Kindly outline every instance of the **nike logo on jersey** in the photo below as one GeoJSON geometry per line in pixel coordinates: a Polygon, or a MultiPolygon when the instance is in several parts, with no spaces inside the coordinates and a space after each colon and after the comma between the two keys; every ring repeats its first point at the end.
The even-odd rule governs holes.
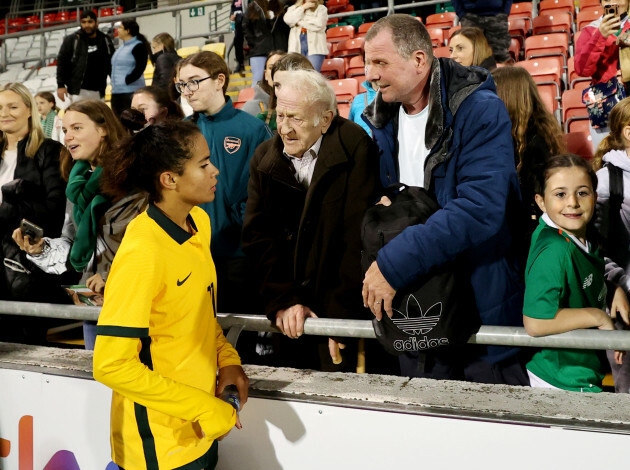
{"type": "Polygon", "coordinates": [[[192,273],[192,272],[181,281],[177,280],[177,286],[180,286],[184,284],[188,279],[192,273]]]}

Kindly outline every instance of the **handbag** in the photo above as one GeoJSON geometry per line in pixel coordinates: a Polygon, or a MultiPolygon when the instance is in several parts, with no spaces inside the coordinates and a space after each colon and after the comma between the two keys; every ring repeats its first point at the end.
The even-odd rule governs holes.
{"type": "Polygon", "coordinates": [[[608,117],[614,106],[626,97],[625,89],[623,84],[616,76],[609,80],[610,81],[593,84],[582,92],[582,100],[587,109],[592,128],[604,128],[608,127],[608,117]]]}
{"type": "MultiPolygon", "coordinates": [[[[391,319],[384,313],[381,320],[373,319],[373,326],[378,341],[390,354],[397,355],[409,352],[430,350],[466,342],[481,324],[472,293],[468,271],[464,265],[456,260],[436,268],[406,288],[397,291],[392,303],[394,314],[391,319]]],[[[390,206],[376,205],[367,210],[362,223],[362,266],[365,273],[376,258],[379,250],[409,226],[425,223],[428,218],[440,208],[433,196],[424,188],[401,185],[393,185],[384,190],[392,203],[390,206]]]]}

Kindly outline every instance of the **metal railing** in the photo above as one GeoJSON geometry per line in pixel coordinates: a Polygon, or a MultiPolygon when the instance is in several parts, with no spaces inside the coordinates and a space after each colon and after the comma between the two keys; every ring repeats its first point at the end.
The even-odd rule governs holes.
{"type": "MultiPolygon", "coordinates": [[[[592,329],[581,329],[559,334],[540,337],[530,337],[522,327],[482,326],[478,332],[470,337],[468,344],[497,345],[521,347],[539,347],[607,350],[630,350],[630,331],[607,331],[592,329]]],[[[100,307],[94,307],[7,301],[0,301],[0,314],[29,316],[73,320],[96,321],[100,312],[100,307]]],[[[304,333],[311,335],[362,338],[375,338],[372,322],[365,320],[350,320],[319,318],[308,318],[304,325],[304,333]]],[[[280,332],[264,315],[218,313],[219,324],[228,331],[227,338],[235,345],[241,331],[280,332]]]]}

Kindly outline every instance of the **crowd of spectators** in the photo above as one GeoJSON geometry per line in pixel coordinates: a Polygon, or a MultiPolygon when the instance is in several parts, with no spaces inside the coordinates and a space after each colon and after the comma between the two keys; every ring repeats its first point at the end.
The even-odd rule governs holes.
{"type": "MultiPolygon", "coordinates": [[[[528,71],[507,65],[503,42],[492,28],[503,21],[505,4],[484,10],[455,2],[464,27],[451,36],[451,58],[436,58],[427,28],[410,15],[394,14],[376,21],[365,36],[365,93],[355,96],[349,119],[339,116],[334,89],[319,70],[325,52],[326,8],[315,0],[299,1],[287,8],[273,1],[253,0],[246,9],[233,5],[249,44],[255,94],[244,110],[236,109],[227,93],[231,72],[221,56],[205,50],[180,59],[169,34],[158,34],[149,45],[135,21],[124,21],[117,32],[122,43],[116,52],[90,12],[81,15],[81,29],[65,38],[59,53],[57,98],[70,101],[61,118],[52,93],[31,94],[18,82],[0,89],[0,236],[0,299],[70,303],[60,286],[73,278],[106,298],[99,324],[84,322],[85,348],[95,348],[95,377],[113,388],[122,412],[112,415],[112,430],[125,429],[129,402],[200,425],[206,435],[171,462],[182,466],[200,457],[210,469],[217,450],[212,441],[241,425],[234,410],[214,402],[214,393],[237,384],[244,405],[247,385],[237,352],[227,344],[216,322],[216,312],[265,314],[283,335],[249,335],[239,347],[249,362],[326,370],[356,371],[360,348],[365,348],[367,371],[421,377],[601,392],[604,365],[596,352],[546,349],[530,352],[515,347],[460,344],[427,351],[408,351],[395,358],[373,341],[303,336],[306,318],[381,319],[392,316],[395,295],[444,266],[456,263],[472,291],[469,308],[486,325],[523,326],[535,337],[580,328],[620,329],[628,326],[628,206],[624,196],[630,180],[630,98],[614,107],[594,164],[567,153],[560,126],[544,104],[528,71]],[[361,222],[370,206],[391,204],[382,189],[399,183],[425,189],[440,207],[422,224],[410,226],[383,246],[364,273],[361,264],[361,222]],[[149,56],[155,65],[154,84],[145,87],[143,72],[149,56]],[[111,109],[102,101],[107,75],[113,80],[111,109]],[[198,382],[190,372],[205,358],[206,378],[198,382]],[[194,114],[185,118],[178,100],[186,100],[194,114]],[[155,399],[156,390],[169,394],[169,400],[155,399]],[[207,382],[218,370],[219,384],[207,382]],[[197,399],[198,409],[185,407],[197,399]]],[[[576,53],[627,26],[604,16],[578,43],[576,53]]],[[[597,82],[607,79],[616,64],[590,55],[575,62],[597,82]]],[[[629,393],[630,374],[622,351],[608,353],[618,391],[629,393]]],[[[133,437],[112,439],[116,464],[132,469],[135,464],[133,437]]],[[[246,60],[237,54],[238,71],[246,60]]],[[[2,326],[28,330],[25,324],[2,326]]]]}

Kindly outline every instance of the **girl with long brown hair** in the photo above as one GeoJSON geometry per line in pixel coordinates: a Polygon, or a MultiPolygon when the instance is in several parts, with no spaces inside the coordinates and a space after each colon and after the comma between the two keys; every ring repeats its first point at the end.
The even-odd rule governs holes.
{"type": "Polygon", "coordinates": [[[527,208],[531,209],[530,214],[538,216],[540,212],[534,202],[534,175],[543,167],[550,156],[565,153],[565,145],[561,128],[557,120],[547,109],[541,98],[535,83],[529,73],[524,68],[507,66],[497,69],[492,72],[497,88],[497,94],[505,104],[512,122],[512,135],[514,143],[514,151],[515,163],[521,186],[521,192],[527,208]]]}
{"type": "MultiPolygon", "coordinates": [[[[65,273],[68,263],[78,272],[83,272],[82,283],[95,292],[102,293],[114,256],[123,236],[127,224],[147,206],[146,194],[136,193],[113,199],[101,191],[101,180],[103,166],[115,144],[127,134],[106,103],[95,100],[82,100],[72,104],[66,109],[63,119],[63,129],[65,136],[65,145],[61,157],[62,174],[67,181],[66,196],[68,200],[68,214],[60,238],[45,237],[36,242],[26,237],[17,228],[13,233],[13,238],[20,247],[29,254],[28,258],[43,271],[55,274],[65,273]]],[[[84,336],[86,349],[93,349],[95,337],[95,323],[84,322],[84,336]]]]}

